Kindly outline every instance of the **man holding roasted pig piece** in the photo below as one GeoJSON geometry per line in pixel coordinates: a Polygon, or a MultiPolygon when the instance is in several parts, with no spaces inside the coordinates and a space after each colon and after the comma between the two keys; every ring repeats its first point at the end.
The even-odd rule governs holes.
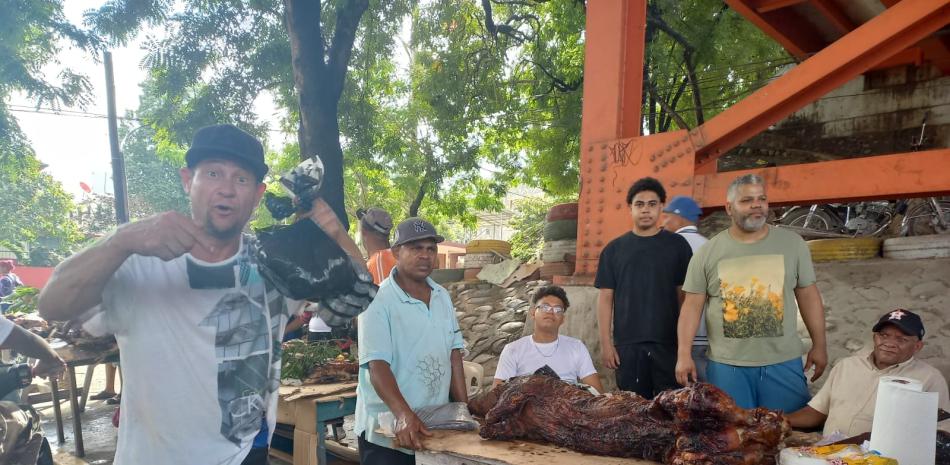
{"type": "MultiPolygon", "coordinates": [[[[280,341],[289,316],[296,313],[302,303],[284,298],[272,278],[264,277],[265,268],[254,238],[242,233],[265,191],[264,177],[268,170],[260,140],[232,125],[226,124],[199,129],[186,156],[187,167],[181,169],[181,181],[191,203],[191,217],[170,211],[121,226],[112,234],[60,264],[38,299],[41,316],[53,320],[87,319],[84,327],[93,334],[115,334],[122,355],[123,393],[118,444],[114,462],[118,465],[160,465],[195,464],[234,465],[267,463],[268,436],[274,431],[280,364],[280,341]]],[[[317,198],[308,211],[299,212],[301,231],[312,221],[312,230],[319,230],[362,267],[359,251],[329,206],[317,198]]]]}

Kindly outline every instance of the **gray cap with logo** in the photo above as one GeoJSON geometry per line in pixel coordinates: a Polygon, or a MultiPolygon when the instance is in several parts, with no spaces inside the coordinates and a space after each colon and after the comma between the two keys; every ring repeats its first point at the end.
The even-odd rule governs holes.
{"type": "Polygon", "coordinates": [[[411,217],[401,222],[396,228],[394,241],[392,245],[393,247],[424,239],[433,239],[436,243],[440,243],[444,241],[444,237],[437,234],[435,227],[429,222],[417,217],[411,217]]]}

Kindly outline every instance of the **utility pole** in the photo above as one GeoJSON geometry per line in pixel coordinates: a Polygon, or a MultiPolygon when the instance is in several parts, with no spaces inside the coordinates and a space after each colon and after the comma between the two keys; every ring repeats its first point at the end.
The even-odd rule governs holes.
{"type": "Polygon", "coordinates": [[[118,129],[112,56],[111,52],[107,51],[103,53],[106,77],[106,87],[108,111],[108,122],[112,164],[115,210],[117,223],[121,225],[129,221],[126,175],[124,159],[118,139],[118,129]]]}

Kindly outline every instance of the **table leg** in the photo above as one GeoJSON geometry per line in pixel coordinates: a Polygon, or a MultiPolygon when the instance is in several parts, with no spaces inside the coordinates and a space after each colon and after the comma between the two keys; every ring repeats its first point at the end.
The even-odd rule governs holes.
{"type": "Polygon", "coordinates": [[[84,412],[88,397],[92,379],[94,373],[94,369],[96,365],[86,365],[86,371],[84,379],[83,388],[81,395],[81,400],[79,406],[79,411],[84,412]]]}
{"type": "Polygon", "coordinates": [[[327,465],[327,459],[326,452],[327,454],[326,443],[326,436],[327,426],[326,422],[318,421],[317,424],[317,433],[318,437],[317,452],[318,465],[327,465]]]}
{"type": "Polygon", "coordinates": [[[75,368],[74,366],[68,366],[69,376],[70,403],[73,416],[73,423],[75,446],[76,456],[80,458],[84,457],[84,448],[82,435],[81,418],[81,412],[79,408],[75,368]]]}
{"type": "Polygon", "coordinates": [[[52,400],[55,420],[57,427],[57,435],[58,443],[60,444],[65,443],[63,423],[59,395],[59,389],[58,382],[55,376],[50,376],[50,381],[52,392],[52,400]]]}

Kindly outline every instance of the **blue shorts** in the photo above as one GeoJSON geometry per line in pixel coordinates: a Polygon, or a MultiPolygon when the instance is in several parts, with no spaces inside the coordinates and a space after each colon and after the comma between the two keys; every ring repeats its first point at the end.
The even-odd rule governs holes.
{"type": "Polygon", "coordinates": [[[763,407],[788,413],[794,412],[805,406],[810,399],[802,359],[799,357],[785,362],[758,367],[744,367],[724,364],[709,360],[706,374],[710,382],[730,395],[740,407],[748,409],[759,407],[763,407]]]}

